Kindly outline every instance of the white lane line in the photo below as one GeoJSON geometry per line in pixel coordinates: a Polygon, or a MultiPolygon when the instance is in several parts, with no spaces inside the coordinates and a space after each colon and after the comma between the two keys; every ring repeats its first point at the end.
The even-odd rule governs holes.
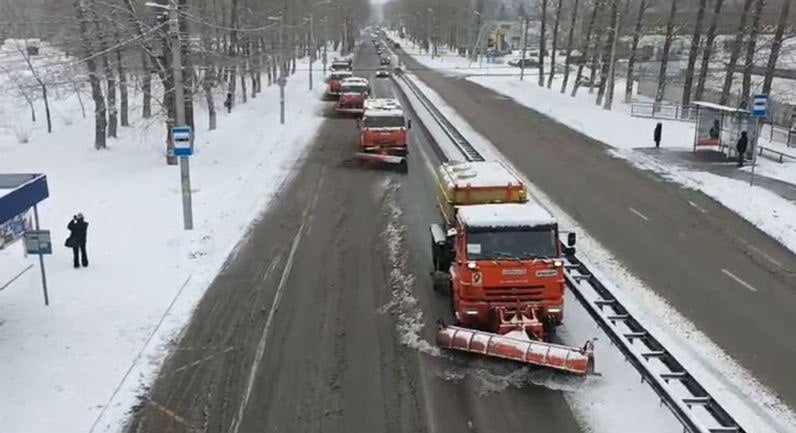
{"type": "Polygon", "coordinates": [[[751,285],[735,275],[729,271],[725,269],[720,270],[726,275],[751,291],[755,292],[759,291],[756,288],[751,285]]]}
{"type": "Polygon", "coordinates": [[[237,414],[233,422],[228,431],[232,433],[238,433],[243,415],[249,401],[254,384],[268,340],[269,333],[275,314],[279,307],[289,274],[290,275],[297,250],[304,233],[312,207],[316,203],[319,193],[319,189],[325,174],[325,166],[321,174],[321,178],[316,185],[314,193],[312,198],[305,209],[302,216],[302,223],[293,239],[290,251],[279,282],[276,291],[275,296],[267,317],[248,376],[237,414]]]}
{"type": "Polygon", "coordinates": [[[690,200],[687,200],[689,204],[700,212],[704,214],[707,214],[707,211],[698,205],[694,202],[690,200]]]}
{"type": "Polygon", "coordinates": [[[649,221],[649,218],[637,210],[631,207],[629,209],[631,212],[645,221],[649,221]]]}

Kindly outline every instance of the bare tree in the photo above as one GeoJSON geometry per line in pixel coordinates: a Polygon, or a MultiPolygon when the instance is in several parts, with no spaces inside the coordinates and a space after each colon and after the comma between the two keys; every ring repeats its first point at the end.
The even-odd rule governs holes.
{"type": "MultiPolygon", "coordinates": [[[[592,11],[587,28],[587,32],[583,44],[582,59],[578,67],[574,85],[571,93],[571,97],[575,97],[581,84],[585,63],[589,56],[591,51],[590,50],[595,22],[603,0],[594,0],[592,7],[592,11]]],[[[596,50],[596,43],[595,48],[596,50]]]]}
{"type": "Polygon", "coordinates": [[[152,94],[152,74],[147,54],[143,48],[142,50],[141,55],[142,73],[141,71],[142,81],[142,117],[145,119],[149,119],[152,114],[151,108],[152,94]]]}
{"type": "Polygon", "coordinates": [[[744,2],[743,9],[735,39],[733,43],[729,61],[726,67],[726,72],[719,104],[726,105],[729,100],[732,85],[735,72],[735,68],[739,57],[743,40],[747,32],[747,27],[746,22],[749,10],[753,0],[745,0],[744,2]]]}
{"type": "Polygon", "coordinates": [[[691,41],[688,58],[682,97],[682,105],[686,106],[690,105],[693,82],[693,77],[698,51],[700,46],[702,26],[707,4],[707,0],[699,0],[697,16],[691,41]]]}
{"type": "Polygon", "coordinates": [[[122,127],[129,127],[128,90],[128,86],[127,77],[124,65],[122,40],[118,29],[115,33],[115,38],[117,46],[115,50],[119,80],[118,84],[120,93],[120,123],[122,127]]]}
{"type": "Polygon", "coordinates": [[[567,87],[570,71],[571,56],[574,33],[577,22],[579,2],[581,0],[575,0],[571,12],[571,17],[568,30],[566,54],[564,70],[564,75],[561,88],[561,93],[565,92],[567,87]]]}
{"type": "Polygon", "coordinates": [[[600,71],[600,83],[596,100],[596,105],[601,105],[607,89],[609,76],[613,67],[614,56],[615,52],[615,41],[618,36],[619,16],[619,9],[618,4],[619,0],[611,0],[610,23],[606,30],[606,38],[602,56],[602,61],[600,71]]]}
{"type": "Polygon", "coordinates": [[[558,47],[557,43],[558,41],[558,36],[559,26],[562,8],[562,0],[558,0],[556,8],[556,12],[554,24],[552,48],[550,73],[547,84],[547,88],[551,88],[552,83],[555,73],[555,69],[556,55],[558,47]]]}
{"type": "Polygon", "coordinates": [[[752,19],[752,23],[747,41],[745,61],[744,63],[741,94],[739,100],[739,107],[743,108],[747,106],[751,88],[751,81],[752,69],[754,65],[754,57],[760,26],[761,15],[765,2],[764,0],[756,0],[752,19]]]}
{"type": "Polygon", "coordinates": [[[109,54],[109,50],[106,42],[105,25],[99,18],[95,8],[90,9],[99,46],[99,50],[98,55],[102,62],[106,83],[108,115],[107,133],[109,137],[117,137],[117,125],[116,94],[116,81],[108,59],[109,54]]]}
{"type": "Polygon", "coordinates": [[[539,75],[538,82],[539,86],[544,86],[544,61],[546,46],[545,34],[546,28],[546,15],[548,0],[542,0],[541,17],[541,25],[539,47],[539,75]]]}
{"type": "Polygon", "coordinates": [[[792,0],[783,0],[783,4],[780,13],[777,25],[772,42],[764,78],[762,89],[762,93],[767,95],[770,94],[774,74],[781,49],[785,30],[789,21],[788,21],[792,0]]]}
{"type": "Polygon", "coordinates": [[[88,29],[89,21],[84,4],[84,0],[73,0],[77,18],[78,19],[83,50],[87,71],[92,92],[92,97],[95,107],[95,149],[106,149],[106,107],[99,78],[97,75],[97,66],[95,60],[94,50],[91,43],[91,36],[88,29]]]}
{"type": "Polygon", "coordinates": [[[695,92],[695,96],[698,100],[702,99],[706,78],[713,49],[718,22],[722,10],[723,0],[715,0],[713,12],[710,25],[706,36],[706,40],[702,55],[700,71],[697,83],[697,87],[695,92]]]}
{"type": "Polygon", "coordinates": [[[637,56],[638,45],[639,45],[644,16],[648,6],[647,0],[640,0],[637,16],[634,27],[627,69],[627,75],[624,100],[626,104],[631,101],[635,78],[634,75],[637,56]]]}
{"type": "MultiPolygon", "coordinates": [[[[42,93],[42,97],[45,107],[45,111],[48,133],[52,133],[52,125],[49,102],[47,86],[38,70],[33,66],[28,49],[28,41],[26,38],[24,48],[17,46],[18,50],[24,59],[31,74],[40,87],[42,93]]],[[[34,120],[35,122],[35,115],[34,120]]]]}
{"type": "Polygon", "coordinates": [[[658,85],[655,98],[655,103],[656,105],[661,103],[664,96],[667,79],[666,75],[670,51],[674,34],[674,21],[677,10],[677,4],[678,0],[671,0],[671,6],[666,28],[666,32],[659,71],[658,81],[658,85]]]}

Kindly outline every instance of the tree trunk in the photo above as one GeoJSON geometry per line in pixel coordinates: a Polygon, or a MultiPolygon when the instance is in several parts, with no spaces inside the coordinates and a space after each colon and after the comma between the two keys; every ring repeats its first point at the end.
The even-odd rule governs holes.
{"type": "Polygon", "coordinates": [[[666,32],[658,78],[658,85],[655,98],[655,105],[662,103],[665,91],[667,77],[666,74],[669,58],[669,54],[674,36],[674,21],[677,10],[677,4],[678,0],[671,0],[671,8],[666,27],[666,32]]]}
{"type": "Polygon", "coordinates": [[[216,129],[217,125],[217,119],[212,88],[213,88],[215,73],[211,67],[207,66],[202,86],[204,91],[208,113],[208,129],[212,131],[216,129]]]}
{"type": "Polygon", "coordinates": [[[769,56],[762,89],[762,93],[768,95],[770,94],[774,74],[782,44],[785,28],[787,27],[789,14],[792,0],[783,0],[783,4],[773,39],[769,56]]]}
{"type": "Polygon", "coordinates": [[[596,0],[592,8],[592,12],[588,23],[586,37],[583,46],[582,58],[577,70],[575,81],[572,91],[571,96],[575,97],[582,81],[583,74],[583,70],[585,66],[586,60],[589,57],[592,37],[593,35],[595,22],[601,5],[601,0],[596,0]]]}
{"type": "Polygon", "coordinates": [[[568,31],[565,63],[563,80],[561,88],[561,94],[565,93],[567,86],[570,72],[571,54],[575,28],[577,23],[577,15],[580,0],[574,0],[573,8],[571,12],[571,17],[568,31]]]}
{"type": "MultiPolygon", "coordinates": [[[[179,38],[181,51],[184,98],[184,111],[186,124],[195,130],[194,119],[193,101],[194,89],[194,69],[192,61],[193,57],[189,48],[189,43],[186,37],[179,38]]],[[[189,35],[188,21],[183,17],[187,9],[187,0],[178,0],[178,5],[180,13],[178,15],[178,26],[180,34],[185,35],[189,35]]]]}
{"type": "Polygon", "coordinates": [[[73,83],[73,88],[81,109],[82,118],[84,119],[86,118],[86,114],[85,105],[83,101],[83,99],[81,95],[80,89],[77,83],[73,83]]]}
{"type": "Polygon", "coordinates": [[[152,78],[148,58],[146,53],[142,51],[142,118],[147,119],[151,118],[152,82],[152,78]]]}
{"type": "MultiPolygon", "coordinates": [[[[620,28],[621,23],[618,5],[619,0],[614,0],[612,11],[613,15],[612,20],[612,30],[611,43],[608,72],[606,78],[601,85],[601,89],[606,89],[602,92],[605,99],[603,108],[611,111],[613,102],[615,85],[616,51],[620,28]]],[[[629,4],[628,0],[625,8],[622,17],[626,16],[627,8],[629,4]]],[[[598,105],[600,98],[598,94],[598,105]]]]}
{"type": "Polygon", "coordinates": [[[745,36],[747,29],[746,21],[748,16],[749,9],[751,6],[753,0],[745,0],[738,28],[727,67],[719,104],[724,105],[728,103],[738,58],[739,58],[743,40],[745,36]]]}
{"type": "MultiPolygon", "coordinates": [[[[129,115],[128,86],[126,73],[123,62],[123,50],[117,47],[116,51],[117,63],[117,67],[119,78],[120,104],[120,123],[122,127],[129,127],[129,115]]],[[[121,42],[119,33],[117,31],[116,38],[117,45],[121,42]]]]}
{"type": "Polygon", "coordinates": [[[696,100],[701,100],[704,92],[705,83],[716,35],[716,31],[723,3],[723,0],[715,0],[713,12],[702,55],[700,71],[698,78],[696,90],[694,95],[696,100]]]}
{"type": "Polygon", "coordinates": [[[553,79],[555,74],[555,67],[558,36],[559,27],[562,8],[562,0],[558,0],[554,24],[552,48],[550,73],[547,84],[547,88],[551,88],[553,79]]]}
{"type": "Polygon", "coordinates": [[[701,38],[702,24],[704,19],[705,11],[707,4],[707,0],[699,0],[699,4],[698,9],[693,36],[692,36],[688,59],[681,105],[685,106],[689,106],[691,102],[691,97],[695,65],[699,49],[701,38]]]}
{"type": "Polygon", "coordinates": [[[739,107],[743,108],[747,107],[751,89],[751,79],[752,69],[754,65],[754,57],[757,40],[760,28],[760,22],[762,11],[765,1],[763,0],[756,0],[749,37],[747,41],[746,54],[744,65],[741,96],[739,102],[739,107]]]}
{"type": "Polygon", "coordinates": [[[612,63],[614,59],[615,41],[618,29],[618,17],[619,13],[618,2],[621,0],[611,0],[611,15],[609,27],[606,28],[607,37],[605,43],[602,56],[603,60],[601,65],[600,76],[600,83],[596,100],[596,105],[602,105],[608,85],[609,75],[613,66],[612,63]]]}
{"type": "Polygon", "coordinates": [[[228,52],[230,58],[233,64],[229,69],[228,94],[229,93],[233,94],[230,102],[234,107],[235,100],[237,73],[237,65],[238,39],[238,33],[237,29],[238,25],[238,0],[232,0],[230,20],[231,20],[230,41],[228,52]]]}
{"type": "Polygon", "coordinates": [[[117,125],[118,123],[116,105],[116,83],[113,72],[108,59],[108,51],[105,32],[103,26],[97,16],[96,12],[92,12],[94,25],[95,26],[96,36],[99,41],[99,47],[101,54],[100,58],[102,62],[106,83],[108,115],[107,136],[113,138],[117,138],[117,125]]]}
{"type": "Polygon", "coordinates": [[[100,81],[97,75],[97,67],[91,42],[88,26],[89,21],[86,15],[86,11],[84,7],[84,0],[73,0],[73,4],[75,8],[80,30],[82,46],[90,85],[91,84],[92,96],[95,106],[95,149],[106,149],[106,108],[101,86],[100,81]]]}
{"type": "Polygon", "coordinates": [[[539,47],[539,71],[538,86],[544,86],[544,63],[546,43],[545,39],[546,23],[546,16],[547,6],[548,0],[542,0],[541,19],[541,29],[539,47]]]}
{"type": "MultiPolygon", "coordinates": [[[[601,69],[602,62],[604,61],[605,47],[603,40],[609,38],[608,32],[609,30],[607,25],[597,27],[601,30],[595,35],[593,46],[593,51],[590,63],[589,86],[589,94],[594,93],[594,87],[597,76],[598,69],[601,69]],[[603,42],[602,49],[600,47],[600,42],[603,42]]],[[[604,0],[607,1],[614,1],[612,0],[604,0]]]]}
{"type": "Polygon", "coordinates": [[[241,100],[243,104],[247,103],[247,89],[246,78],[248,67],[247,63],[245,59],[242,59],[243,63],[241,65],[240,77],[241,91],[241,100]]]}
{"type": "Polygon", "coordinates": [[[635,24],[628,63],[624,102],[629,103],[631,102],[635,79],[634,75],[634,71],[637,55],[637,51],[640,40],[644,15],[647,8],[647,0],[640,0],[637,17],[635,24]]]}

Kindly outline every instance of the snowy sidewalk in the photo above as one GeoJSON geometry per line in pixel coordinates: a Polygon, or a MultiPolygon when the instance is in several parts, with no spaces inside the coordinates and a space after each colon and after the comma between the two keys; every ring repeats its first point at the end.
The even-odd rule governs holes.
{"type": "MultiPolygon", "coordinates": [[[[93,119],[75,119],[74,124],[55,124],[57,134],[35,132],[31,143],[17,144],[13,136],[0,134],[0,172],[34,172],[48,174],[51,197],[40,206],[43,227],[52,230],[55,255],[45,258],[50,286],[50,307],[43,306],[38,270],[34,268],[0,293],[0,389],[5,390],[0,411],[0,430],[12,432],[86,432],[103,412],[102,425],[117,425],[140,391],[152,379],[170,344],[188,319],[196,303],[254,219],[258,217],[293,172],[323,119],[320,115],[323,76],[320,72],[315,75],[316,91],[309,94],[306,71],[289,78],[287,89],[287,126],[279,125],[278,86],[268,87],[246,104],[238,103],[230,115],[219,113],[219,130],[206,132],[207,116],[203,105],[196,103],[197,151],[191,161],[195,231],[183,232],[178,167],[165,165],[162,122],[149,125],[135,115],[133,128],[120,128],[120,138],[109,140],[108,151],[93,150],[93,119]],[[82,211],[89,223],[88,238],[89,269],[72,269],[71,252],[62,246],[70,216],[82,211]]],[[[1,267],[11,275],[35,260],[23,257],[20,243],[0,252],[1,267]]],[[[78,101],[68,98],[53,104],[62,112],[73,112],[78,101]]]]}

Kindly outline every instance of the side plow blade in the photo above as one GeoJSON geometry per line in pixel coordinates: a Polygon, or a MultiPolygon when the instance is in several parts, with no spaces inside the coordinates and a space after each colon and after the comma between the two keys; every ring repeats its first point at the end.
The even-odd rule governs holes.
{"type": "Polygon", "coordinates": [[[468,352],[515,361],[527,364],[536,365],[577,374],[587,374],[593,371],[593,348],[591,342],[587,342],[582,349],[527,339],[522,331],[511,332],[505,335],[454,326],[448,326],[440,329],[437,335],[437,344],[443,348],[468,352]]]}
{"type": "Polygon", "coordinates": [[[390,164],[401,164],[405,162],[406,158],[404,157],[392,155],[369,153],[362,152],[358,152],[353,155],[358,159],[379,162],[390,164]]]}

